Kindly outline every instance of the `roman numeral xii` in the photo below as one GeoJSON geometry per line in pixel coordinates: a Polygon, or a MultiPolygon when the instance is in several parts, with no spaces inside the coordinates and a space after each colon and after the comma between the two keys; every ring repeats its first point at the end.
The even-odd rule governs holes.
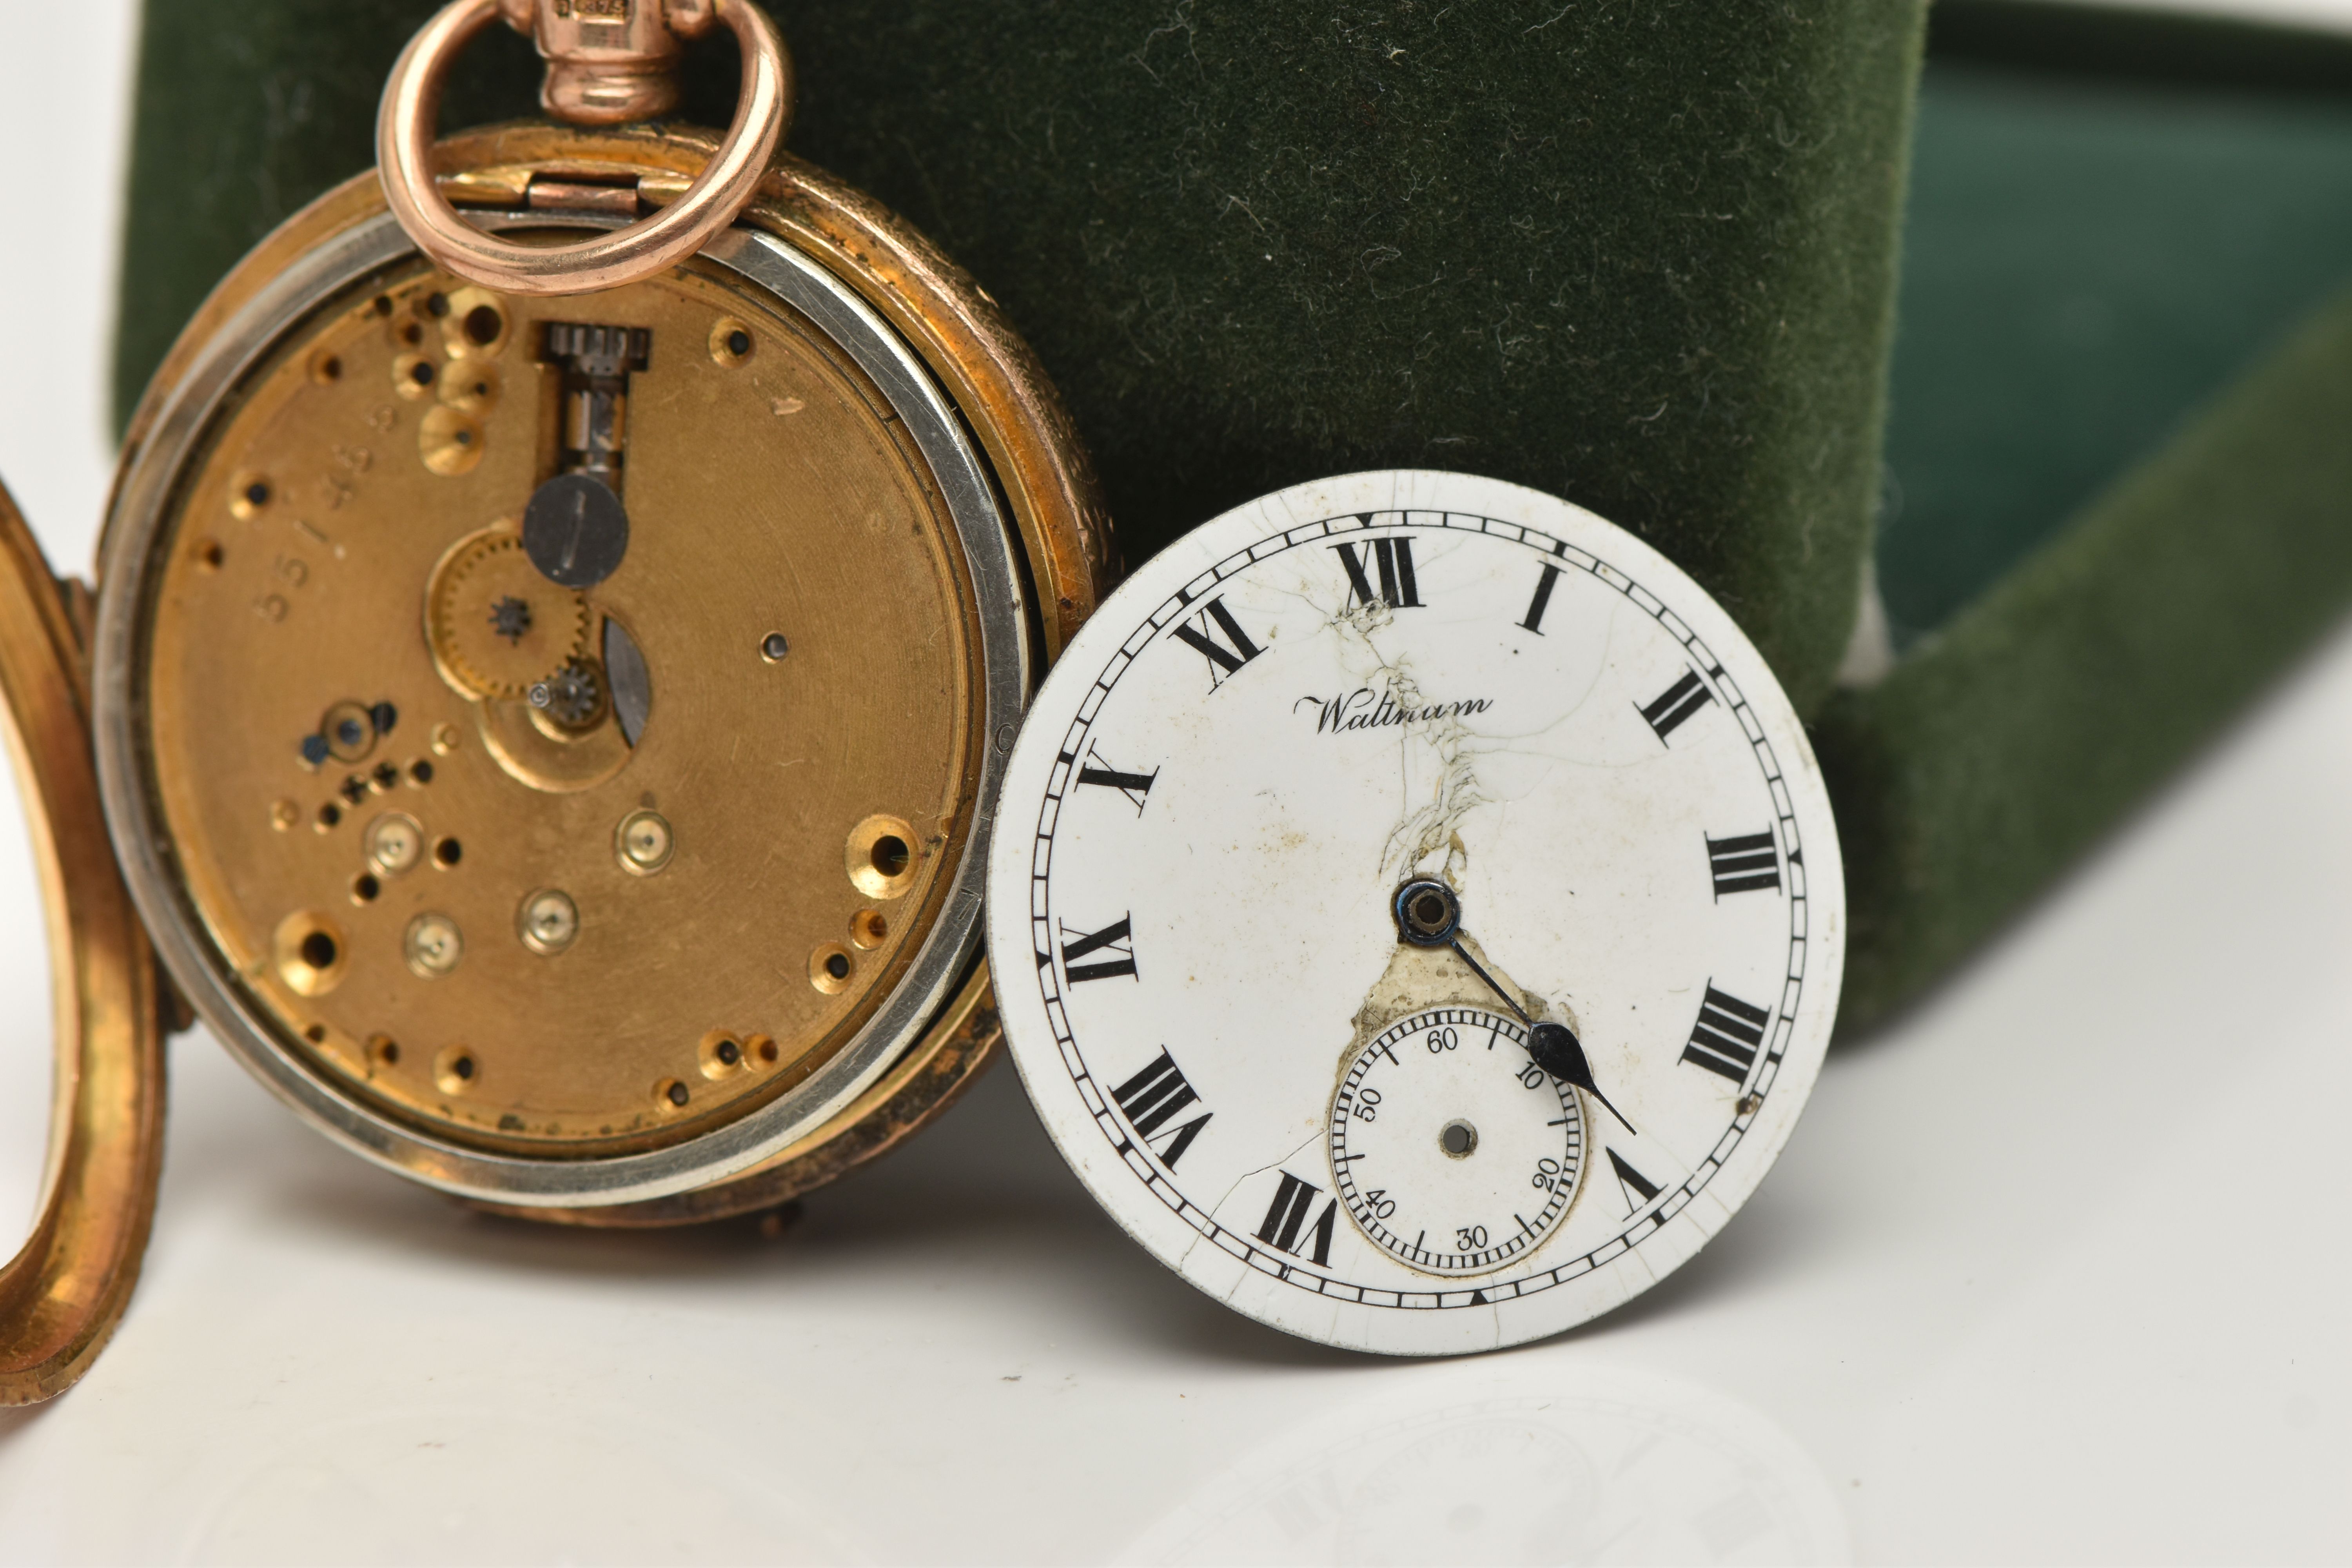
{"type": "Polygon", "coordinates": [[[1377,602],[1392,608],[1421,607],[1410,538],[1383,538],[1370,540],[1365,546],[1370,560],[1360,554],[1354,542],[1343,542],[1331,546],[1340,558],[1356,604],[1368,606],[1377,602]],[[1376,573],[1378,583],[1377,595],[1371,579],[1376,573]]]}

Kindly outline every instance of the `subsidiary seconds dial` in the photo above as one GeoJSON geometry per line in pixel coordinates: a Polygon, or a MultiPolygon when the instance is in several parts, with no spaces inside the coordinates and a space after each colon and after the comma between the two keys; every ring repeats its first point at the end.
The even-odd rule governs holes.
{"type": "Polygon", "coordinates": [[[1014,750],[991,848],[989,947],[1006,1038],[1048,1132],[1103,1206],[1160,1260],[1230,1307],[1298,1335],[1370,1351],[1428,1354],[1487,1348],[1557,1332],[1644,1289],[1703,1246],[1763,1179],[1811,1088],[1834,1015],[1845,927],[1835,828],[1801,726],[1758,652],[1697,585],[1640,541],[1555,497],[1465,475],[1406,471],[1352,475],[1284,490],[1211,521],[1139,571],[1074,638],[1037,700],[1014,750]]]}
{"type": "Polygon", "coordinates": [[[1371,1242],[1412,1268],[1442,1275],[1486,1274],[1542,1242],[1570,1205],[1582,1164],[1581,1111],[1577,1092],[1529,1059],[1526,1027],[1482,1008],[1444,1007],[1412,1014],[1384,1030],[1360,1051],[1342,1079],[1332,1109],[1328,1148],[1338,1193],[1349,1215],[1371,1242]]]}

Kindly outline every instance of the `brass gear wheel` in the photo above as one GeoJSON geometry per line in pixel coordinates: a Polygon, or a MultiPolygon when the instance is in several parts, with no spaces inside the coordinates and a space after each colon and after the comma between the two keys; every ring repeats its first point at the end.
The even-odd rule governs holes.
{"type": "Polygon", "coordinates": [[[549,581],[530,563],[518,533],[491,529],[462,542],[443,557],[428,586],[425,618],[429,644],[443,678],[465,697],[517,700],[581,655],[587,642],[589,610],[582,595],[549,581]]]}

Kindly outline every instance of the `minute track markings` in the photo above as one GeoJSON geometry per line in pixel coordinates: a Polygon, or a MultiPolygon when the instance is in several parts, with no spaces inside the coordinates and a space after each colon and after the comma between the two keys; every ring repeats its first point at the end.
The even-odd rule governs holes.
{"type": "MultiPolygon", "coordinates": [[[[1179,1191],[1155,1179],[1145,1184],[1162,1205],[1225,1253],[1312,1295],[1406,1310],[1446,1309],[1537,1294],[1588,1275],[1631,1247],[1637,1231],[1643,1242],[1675,1217],[1722,1167],[1747,1131],[1738,1122],[1690,1176],[1663,1194],[1650,1215],[1626,1226],[1582,1254],[1522,1277],[1482,1280],[1477,1291],[1401,1289],[1288,1271],[1293,1260],[1219,1223],[1179,1191]]],[[[1135,633],[1109,656],[1087,705],[1071,719],[1063,751],[1083,756],[1093,727],[1136,658],[1181,615],[1202,617],[1201,594],[1288,551],[1359,535],[1359,517],[1347,515],[1270,529],[1268,533],[1218,563],[1137,621],[1135,633]]],[[[1462,512],[1414,514],[1402,527],[1491,539],[1522,548],[1598,582],[1653,616],[1712,682],[1725,680],[1724,668],[1664,602],[1645,594],[1636,580],[1539,528],[1462,512]]],[[[1789,889],[1790,940],[1783,1010],[1773,1018],[1766,1063],[1778,1062],[1803,983],[1806,895],[1795,885],[1789,889]]],[[[1032,922],[1042,945],[1051,924],[1055,792],[1042,795],[1032,882],[1036,890],[1032,922]]],[[[1767,787],[1778,792],[1781,775],[1770,740],[1748,714],[1748,700],[1727,685],[1714,700],[1738,719],[1767,787]]],[[[1075,1082],[1085,1082],[1084,1058],[1064,1012],[1055,967],[1036,971],[1047,1008],[1047,1024],[1075,1082]]],[[[1801,864],[1795,824],[1783,807],[1780,815],[1790,865],[1801,864]]],[[[1114,1148],[1122,1133],[1104,1120],[1097,1128],[1114,1148]]],[[[1213,691],[1230,673],[1212,658],[1213,691]]],[[[1252,638],[1253,658],[1268,651],[1252,638]]]]}

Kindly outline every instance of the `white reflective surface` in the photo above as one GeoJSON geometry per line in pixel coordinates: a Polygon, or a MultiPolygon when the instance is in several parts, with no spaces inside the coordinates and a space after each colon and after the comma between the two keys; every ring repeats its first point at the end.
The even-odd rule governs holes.
{"type": "MultiPolygon", "coordinates": [[[[2352,1256],[2340,1110],[2352,1100],[2352,637],[2343,637],[2078,877],[1898,1028],[1833,1053],[1787,1154],[1744,1212],[1698,1259],[1627,1310],[1557,1341],[1471,1361],[1402,1366],[1295,1343],[1220,1310],[1128,1245],[1065,1173],[1003,1068],[908,1152],[818,1200],[787,1234],[594,1237],[480,1219],[347,1158],[297,1124],[202,1036],[176,1043],[172,1140],[153,1255],[123,1330],[87,1382],[51,1406],[0,1415],[0,1562],[1189,1562],[2338,1561],[2352,1557],[2352,1256]]],[[[0,464],[60,559],[84,562],[106,470],[100,421],[106,250],[92,249],[87,300],[26,291],[48,223],[0,216],[0,314],[47,369],[37,397],[12,377],[0,464]]],[[[26,1212],[47,1085],[45,997],[0,990],[0,1222],[26,1212]]],[[[16,132],[69,112],[106,131],[115,111],[60,68],[45,83],[14,55],[0,116],[16,132]]],[[[0,925],[20,947],[38,927],[28,877],[0,874],[0,925]]],[[[113,6],[66,10],[107,61],[113,6]]],[[[111,235],[111,207],[69,215],[68,233],[111,235]]]]}
{"type": "Polygon", "coordinates": [[[2352,1552],[2352,1355],[2344,1343],[2346,1178],[2334,1120],[2352,1094],[2352,1031],[2340,984],[2352,939],[2352,637],[2345,638],[2107,855],[1899,1029],[1834,1053],[1782,1164],[1713,1247],[1633,1307],[1559,1340],[1490,1357],[1406,1367],[1297,1344],[1220,1310],[1127,1244],[1066,1174],[1004,1071],[908,1152],[819,1199],[786,1235],[576,1236],[475,1217],[339,1154],[265,1099],[207,1039],[180,1041],[171,1156],[148,1278],[115,1345],[84,1385],[48,1408],[0,1417],[0,1558],[15,1561],[663,1560],[1289,1562],[2309,1560],[2352,1552]]]}

